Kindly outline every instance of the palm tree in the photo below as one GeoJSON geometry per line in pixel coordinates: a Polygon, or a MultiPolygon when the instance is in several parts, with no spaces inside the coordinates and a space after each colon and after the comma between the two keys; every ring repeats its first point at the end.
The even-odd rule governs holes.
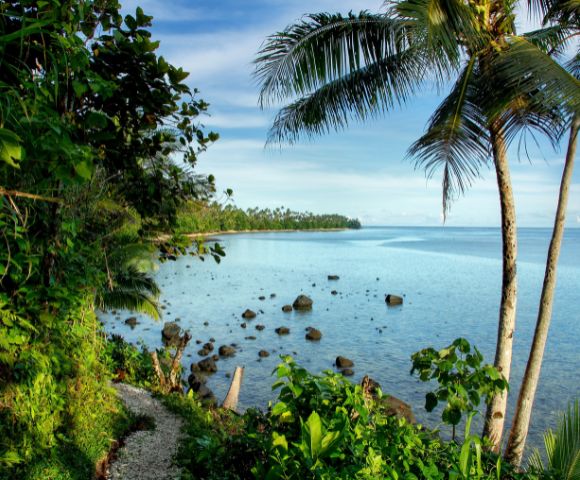
{"type": "MultiPolygon", "coordinates": [[[[536,326],[525,373],[519,393],[516,409],[505,453],[505,457],[513,464],[519,465],[522,459],[530,422],[532,409],[541,369],[543,356],[551,319],[554,294],[556,283],[557,264],[564,230],[569,188],[572,177],[578,132],[580,125],[580,115],[572,110],[569,140],[561,182],[552,236],[549,248],[536,326]]],[[[557,53],[567,45],[567,40],[580,33],[580,12],[576,9],[571,11],[572,3],[558,0],[538,1],[536,6],[543,14],[543,29],[529,35],[529,39],[541,42],[549,54],[557,53]]],[[[571,73],[578,79],[580,71],[580,49],[567,66],[571,73]]],[[[554,442],[551,433],[546,436],[546,447],[554,442]]],[[[576,423],[578,423],[578,403],[576,403],[576,423]]],[[[580,469],[580,460],[575,468],[580,469]]]]}
{"type": "Polygon", "coordinates": [[[567,413],[563,414],[559,420],[556,434],[549,429],[544,435],[544,441],[546,452],[547,464],[545,467],[538,449],[536,449],[530,458],[530,468],[537,473],[542,473],[546,471],[551,478],[558,478],[564,480],[572,480],[580,478],[580,411],[578,399],[573,405],[569,405],[567,413]]]}
{"type": "MultiPolygon", "coordinates": [[[[268,38],[257,58],[257,77],[261,83],[260,103],[263,107],[275,102],[293,100],[277,114],[269,135],[269,141],[294,143],[303,135],[312,136],[347,127],[352,120],[366,120],[405,102],[430,78],[441,87],[451,78],[457,78],[455,85],[432,117],[425,135],[411,147],[410,152],[431,177],[439,167],[443,169],[443,210],[446,214],[451,201],[477,178],[480,167],[489,162],[490,151],[496,173],[500,197],[503,250],[503,276],[495,366],[509,382],[517,296],[516,267],[517,246],[515,209],[507,155],[507,146],[521,128],[538,129],[555,141],[560,124],[555,98],[578,95],[575,86],[561,79],[565,74],[545,54],[535,60],[539,67],[512,88],[504,88],[514,71],[510,64],[521,57],[501,53],[514,49],[525,50],[520,44],[523,40],[515,35],[513,1],[404,0],[395,4],[384,14],[359,13],[346,16],[325,14],[308,15],[303,20],[268,38]],[[543,92],[546,103],[532,101],[532,93],[543,92]]],[[[494,397],[488,408],[484,432],[499,450],[508,398],[506,393],[494,397]]]]}

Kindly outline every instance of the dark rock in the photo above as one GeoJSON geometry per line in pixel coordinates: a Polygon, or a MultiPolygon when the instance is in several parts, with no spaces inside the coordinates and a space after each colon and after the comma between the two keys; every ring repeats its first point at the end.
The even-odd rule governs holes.
{"type": "Polygon", "coordinates": [[[220,356],[225,357],[231,357],[235,355],[236,351],[235,347],[225,345],[221,345],[223,346],[220,346],[218,351],[220,356]]]}
{"type": "Polygon", "coordinates": [[[318,330],[312,327],[309,327],[305,337],[308,340],[317,341],[321,339],[322,335],[322,333],[318,330]]]}
{"type": "Polygon", "coordinates": [[[199,345],[199,344],[203,343],[202,340],[198,339],[194,342],[199,345]]]}
{"type": "Polygon", "coordinates": [[[263,301],[267,298],[264,296],[260,296],[257,298],[261,301],[263,301]]]}
{"type": "Polygon", "coordinates": [[[284,327],[279,327],[275,329],[275,332],[279,335],[286,335],[290,333],[290,329],[287,327],[286,327],[282,326],[284,327]]]}
{"type": "Polygon", "coordinates": [[[338,356],[336,359],[336,364],[337,368],[346,368],[354,366],[354,365],[353,361],[347,358],[342,356],[338,356]]]}
{"type": "Polygon", "coordinates": [[[202,372],[210,373],[214,373],[217,372],[217,366],[212,358],[206,358],[198,362],[199,370],[202,372]]]}
{"type": "Polygon", "coordinates": [[[177,323],[173,322],[168,322],[164,324],[162,332],[162,337],[165,343],[169,345],[176,344],[179,340],[181,329],[177,323]]]}
{"type": "Polygon", "coordinates": [[[294,309],[299,310],[308,310],[312,309],[313,302],[308,296],[304,295],[299,295],[295,300],[292,305],[294,309]]]}
{"type": "Polygon", "coordinates": [[[259,324],[255,326],[256,330],[261,331],[265,329],[265,326],[261,324],[259,324]]]}
{"type": "Polygon", "coordinates": [[[132,327],[136,326],[139,323],[136,317],[132,316],[134,317],[129,317],[125,320],[125,324],[126,324],[132,327]]]}
{"type": "Polygon", "coordinates": [[[188,383],[190,387],[190,389],[197,393],[200,389],[206,382],[206,378],[202,375],[201,374],[192,372],[189,376],[188,379],[188,383]]]}
{"type": "Polygon", "coordinates": [[[248,340],[256,340],[256,337],[254,336],[246,336],[245,339],[248,340]]]}
{"type": "Polygon", "coordinates": [[[215,343],[216,339],[215,341],[215,338],[211,337],[209,340],[209,342],[214,343],[215,343]]]}
{"type": "Polygon", "coordinates": [[[199,356],[205,357],[205,356],[209,355],[210,351],[204,347],[197,352],[199,356]]]}
{"type": "Polygon", "coordinates": [[[260,358],[264,358],[269,356],[270,355],[268,351],[264,350],[260,350],[258,354],[260,358]]]}
{"type": "Polygon", "coordinates": [[[215,361],[214,362],[220,361],[218,360],[220,359],[219,355],[215,354],[213,355],[212,355],[211,359],[215,361]]]}
{"type": "Polygon", "coordinates": [[[275,293],[271,293],[270,296],[271,299],[276,298],[276,294],[275,293]]]}
{"type": "Polygon", "coordinates": [[[252,319],[256,317],[256,312],[253,311],[249,309],[247,309],[242,313],[242,317],[245,319],[252,319]]]}
{"type": "Polygon", "coordinates": [[[200,368],[198,364],[197,363],[193,363],[190,365],[190,369],[191,373],[198,372],[200,371],[200,368]]]}
{"type": "Polygon", "coordinates": [[[344,376],[352,376],[354,375],[354,371],[353,370],[349,368],[342,369],[340,373],[344,376]]]}
{"type": "Polygon", "coordinates": [[[328,280],[339,280],[340,277],[337,275],[328,275],[328,280]]]}
{"type": "Polygon", "coordinates": [[[336,290],[332,290],[331,293],[333,295],[337,295],[338,293],[336,290]]]}
{"type": "Polygon", "coordinates": [[[291,312],[293,309],[291,305],[285,305],[282,307],[282,311],[285,312],[291,312]]]}
{"type": "Polygon", "coordinates": [[[206,349],[211,352],[212,351],[214,350],[214,346],[213,343],[209,342],[203,345],[203,348],[206,349]]]}
{"type": "Polygon", "coordinates": [[[209,322],[208,321],[204,321],[203,324],[204,326],[208,326],[209,324],[209,322]]]}
{"type": "Polygon", "coordinates": [[[240,324],[240,327],[243,328],[247,328],[247,324],[248,323],[244,322],[240,324]]]}
{"type": "Polygon", "coordinates": [[[416,423],[416,419],[409,404],[391,395],[385,395],[378,399],[378,392],[380,388],[380,384],[367,376],[366,376],[361,380],[361,385],[365,394],[370,395],[376,400],[378,401],[379,408],[387,415],[399,418],[405,418],[407,422],[412,424],[416,423]]]}
{"type": "Polygon", "coordinates": [[[389,306],[399,305],[403,304],[403,298],[400,296],[389,294],[385,296],[385,301],[389,306]]]}

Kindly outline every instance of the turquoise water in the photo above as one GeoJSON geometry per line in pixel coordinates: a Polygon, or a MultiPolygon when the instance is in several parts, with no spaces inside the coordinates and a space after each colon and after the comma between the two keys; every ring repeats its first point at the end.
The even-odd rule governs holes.
{"type": "MultiPolygon", "coordinates": [[[[409,375],[411,353],[428,346],[441,348],[460,335],[477,345],[490,363],[494,356],[501,282],[501,243],[499,230],[490,228],[409,228],[367,228],[357,231],[244,234],[220,237],[228,255],[220,265],[188,256],[161,265],[155,275],[162,289],[163,321],[171,321],[178,317],[182,326],[204,343],[214,336],[217,345],[237,343],[237,357],[218,361],[218,371],[207,382],[221,400],[225,395],[230,380],[224,375],[240,364],[246,367],[240,399],[241,407],[264,406],[273,398],[271,373],[279,361],[278,354],[292,354],[298,362],[313,372],[331,369],[337,354],[354,360],[355,382],[367,374],[381,383],[384,392],[391,393],[410,403],[420,421],[434,427],[439,424],[440,410],[427,415],[423,408],[424,396],[430,387],[409,375]],[[312,312],[283,313],[280,307],[293,301],[302,292],[314,300],[312,312]],[[387,307],[383,297],[389,293],[405,295],[403,307],[387,307]],[[320,342],[306,342],[304,329],[309,326],[317,327],[324,334],[320,342]],[[247,307],[260,312],[246,329],[241,328],[241,314],[247,307]],[[273,330],[280,326],[290,327],[290,335],[279,337],[273,330]],[[269,350],[270,357],[259,360],[257,352],[262,349],[269,350]],[[328,274],[340,275],[339,281],[327,281],[328,274]],[[262,332],[253,328],[257,324],[266,325],[262,332]],[[245,340],[252,334],[257,340],[245,340]]],[[[552,322],[532,424],[531,443],[539,445],[541,431],[556,424],[556,412],[565,409],[567,402],[580,395],[580,228],[566,231],[558,273],[558,283],[552,322]]],[[[519,234],[519,293],[508,423],[513,411],[535,324],[550,231],[546,229],[520,229],[519,234]]],[[[122,334],[130,341],[142,341],[152,347],[161,346],[161,324],[142,316],[135,330],[123,325],[127,314],[102,316],[108,331],[122,334]]],[[[192,341],[183,360],[186,366],[200,359],[196,351],[201,347],[192,341]]]]}

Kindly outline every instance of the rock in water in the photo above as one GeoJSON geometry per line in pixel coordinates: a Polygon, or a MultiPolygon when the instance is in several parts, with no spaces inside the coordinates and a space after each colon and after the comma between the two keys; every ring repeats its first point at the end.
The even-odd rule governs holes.
{"type": "Polygon", "coordinates": [[[346,368],[354,366],[354,365],[353,361],[347,358],[342,356],[338,356],[336,359],[336,364],[337,368],[341,369],[342,368],[346,368]]]}
{"type": "Polygon", "coordinates": [[[217,365],[216,365],[214,360],[210,358],[206,358],[197,363],[200,371],[209,373],[213,373],[217,372],[217,365]]]}
{"type": "Polygon", "coordinates": [[[257,314],[253,311],[251,309],[247,309],[242,313],[242,317],[245,319],[251,319],[255,318],[257,314]]]}
{"type": "Polygon", "coordinates": [[[287,327],[282,326],[275,329],[275,332],[279,335],[286,335],[290,333],[290,329],[287,327]]]}
{"type": "Polygon", "coordinates": [[[380,388],[380,384],[366,375],[361,382],[362,389],[364,394],[372,396],[374,399],[379,401],[378,405],[386,415],[395,416],[398,418],[405,418],[408,423],[414,424],[416,421],[410,405],[394,396],[390,395],[384,395],[380,398],[378,398],[378,392],[380,388]]]}
{"type": "Polygon", "coordinates": [[[328,280],[339,280],[340,277],[337,275],[328,275],[328,280]]]}
{"type": "Polygon", "coordinates": [[[322,335],[322,333],[318,330],[312,327],[309,327],[305,337],[308,340],[317,341],[321,339],[322,335]]]}
{"type": "Polygon", "coordinates": [[[299,295],[295,300],[293,304],[293,308],[296,310],[308,310],[312,309],[313,301],[308,296],[304,295],[299,295]]]}
{"type": "Polygon", "coordinates": [[[293,309],[291,305],[285,305],[282,307],[282,311],[285,312],[291,312],[293,309]]]}
{"type": "Polygon", "coordinates": [[[132,316],[134,317],[129,317],[125,320],[125,324],[129,325],[130,327],[134,327],[140,322],[138,322],[136,317],[132,316]]]}
{"type": "Polygon", "coordinates": [[[164,324],[162,332],[162,337],[164,341],[168,344],[173,344],[179,341],[179,338],[181,330],[180,326],[174,322],[168,322],[164,324]]]}
{"type": "Polygon", "coordinates": [[[259,324],[255,326],[256,330],[261,331],[265,329],[265,326],[261,324],[259,324]]]}
{"type": "Polygon", "coordinates": [[[403,303],[403,298],[400,296],[395,295],[391,294],[387,294],[385,298],[385,302],[389,305],[391,306],[398,305],[402,305],[403,303]]]}
{"type": "Polygon", "coordinates": [[[220,356],[225,357],[231,357],[235,355],[236,351],[235,347],[225,345],[221,345],[223,346],[220,346],[218,351],[220,356]]]}
{"type": "Polygon", "coordinates": [[[260,350],[258,354],[260,358],[264,358],[269,356],[270,355],[268,351],[264,350],[260,350]]]}
{"type": "Polygon", "coordinates": [[[354,375],[354,371],[353,370],[349,368],[346,368],[342,370],[341,373],[343,376],[352,376],[354,375]]]}

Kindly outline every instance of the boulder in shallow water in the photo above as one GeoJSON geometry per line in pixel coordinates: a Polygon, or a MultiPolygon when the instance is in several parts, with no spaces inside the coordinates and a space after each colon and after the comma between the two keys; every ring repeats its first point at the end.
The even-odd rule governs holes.
{"type": "Polygon", "coordinates": [[[208,342],[203,345],[204,350],[205,349],[206,349],[211,352],[212,351],[214,350],[214,346],[212,342],[208,342]]]}
{"type": "Polygon", "coordinates": [[[265,329],[265,326],[261,324],[259,324],[255,326],[256,330],[261,331],[265,329]]]}
{"type": "Polygon", "coordinates": [[[337,275],[328,275],[328,280],[334,281],[339,280],[340,277],[337,275]]]}
{"type": "Polygon", "coordinates": [[[176,344],[179,340],[181,329],[177,323],[173,322],[168,322],[164,324],[162,332],[162,337],[165,343],[169,345],[176,344]]]}
{"type": "Polygon", "coordinates": [[[379,408],[387,415],[405,419],[409,423],[416,424],[416,420],[410,405],[394,396],[390,395],[384,395],[380,398],[378,398],[378,392],[380,388],[380,384],[366,375],[361,382],[362,389],[364,394],[372,396],[378,403],[379,408]]]}
{"type": "Polygon", "coordinates": [[[206,358],[198,362],[199,371],[209,373],[213,373],[217,372],[217,366],[215,362],[212,358],[206,358]]]}
{"type": "Polygon", "coordinates": [[[275,329],[275,332],[279,335],[286,335],[290,333],[290,329],[287,327],[282,326],[275,329]]]}
{"type": "Polygon", "coordinates": [[[341,356],[337,356],[335,363],[336,363],[336,367],[340,369],[343,368],[348,368],[354,366],[354,362],[351,360],[345,357],[341,356]]]}
{"type": "Polygon", "coordinates": [[[137,317],[131,316],[133,317],[129,317],[125,320],[125,324],[129,325],[130,327],[134,327],[139,323],[137,319],[137,317]]]}
{"type": "Polygon", "coordinates": [[[288,313],[286,312],[291,312],[293,309],[291,305],[285,305],[282,307],[282,311],[288,313]]]}
{"type": "Polygon", "coordinates": [[[223,346],[220,346],[218,351],[220,356],[225,357],[231,357],[235,355],[236,351],[234,347],[226,345],[221,345],[223,346]]]}
{"type": "Polygon", "coordinates": [[[257,314],[256,313],[250,309],[246,309],[242,314],[242,318],[247,319],[251,319],[255,318],[257,314]]]}
{"type": "Polygon", "coordinates": [[[320,340],[322,336],[322,333],[317,329],[312,327],[308,327],[305,337],[307,340],[316,341],[320,340]]]}
{"type": "Polygon", "coordinates": [[[312,309],[313,302],[312,299],[305,295],[299,295],[295,300],[292,305],[295,310],[308,310],[312,309]]]}
{"type": "Polygon", "coordinates": [[[385,302],[390,306],[401,305],[403,304],[403,297],[391,294],[387,294],[385,298],[385,302]]]}
{"type": "Polygon", "coordinates": [[[352,376],[354,375],[354,371],[353,370],[349,368],[342,369],[340,373],[344,376],[352,376]]]}
{"type": "Polygon", "coordinates": [[[264,358],[269,356],[270,355],[268,351],[264,350],[260,350],[258,354],[260,358],[264,358]]]}

